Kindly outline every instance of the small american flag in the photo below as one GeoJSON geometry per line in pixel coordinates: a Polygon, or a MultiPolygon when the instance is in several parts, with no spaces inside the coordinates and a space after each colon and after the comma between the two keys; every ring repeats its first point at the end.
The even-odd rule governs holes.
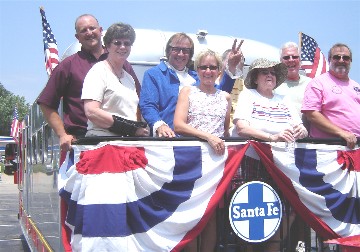
{"type": "Polygon", "coordinates": [[[17,142],[19,137],[19,130],[20,124],[18,118],[18,111],[16,105],[13,113],[13,120],[12,120],[10,136],[14,138],[13,139],[17,142]]]}
{"type": "Polygon", "coordinates": [[[58,65],[59,61],[57,46],[57,43],[50,26],[46,18],[45,13],[45,12],[41,6],[40,8],[40,12],[42,17],[43,35],[44,48],[45,60],[45,65],[48,76],[50,76],[54,68],[58,65]]]}
{"type": "Polygon", "coordinates": [[[300,33],[301,56],[302,67],[305,71],[307,76],[311,78],[313,78],[327,71],[329,67],[325,57],[318,46],[317,42],[311,37],[303,33],[300,33]]]}

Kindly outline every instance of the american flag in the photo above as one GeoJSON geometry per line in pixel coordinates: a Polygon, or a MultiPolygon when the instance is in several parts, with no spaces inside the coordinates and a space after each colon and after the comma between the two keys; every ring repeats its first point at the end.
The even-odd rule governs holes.
{"type": "Polygon", "coordinates": [[[302,67],[305,71],[307,76],[311,78],[313,78],[327,71],[329,67],[328,66],[325,55],[323,54],[318,46],[317,42],[311,37],[303,33],[300,33],[301,56],[302,67]]]}
{"type": "Polygon", "coordinates": [[[42,17],[43,35],[44,48],[45,60],[45,64],[46,70],[49,76],[50,76],[54,68],[58,65],[59,61],[57,46],[57,43],[53,33],[52,32],[51,28],[46,18],[44,9],[40,7],[40,12],[42,17]]]}
{"type": "Polygon", "coordinates": [[[13,137],[13,138],[17,143],[19,135],[19,131],[20,123],[18,119],[18,111],[16,105],[13,113],[13,118],[11,126],[11,131],[10,136],[13,137]]]}

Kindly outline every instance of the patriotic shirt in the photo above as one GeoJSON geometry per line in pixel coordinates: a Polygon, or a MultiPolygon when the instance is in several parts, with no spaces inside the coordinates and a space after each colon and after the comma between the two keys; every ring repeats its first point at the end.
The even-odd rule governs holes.
{"type": "Polygon", "coordinates": [[[249,89],[247,92],[243,92],[239,95],[238,104],[234,114],[234,119],[240,119],[245,120],[249,122],[251,127],[258,129],[271,134],[276,134],[295,125],[301,124],[302,122],[298,114],[294,109],[291,104],[287,104],[284,100],[284,96],[276,94],[270,99],[263,96],[258,93],[256,89],[249,89]]]}
{"type": "MultiPolygon", "coordinates": [[[[360,85],[351,79],[348,81],[344,82],[337,79],[328,72],[312,80],[307,87],[305,91],[304,102],[303,101],[302,111],[319,111],[328,119],[336,125],[347,131],[353,132],[356,136],[360,136],[360,116],[358,111],[360,107],[360,85]]],[[[335,137],[332,135],[324,132],[313,126],[314,127],[310,127],[310,135],[313,137],[322,138],[335,137]]]]}

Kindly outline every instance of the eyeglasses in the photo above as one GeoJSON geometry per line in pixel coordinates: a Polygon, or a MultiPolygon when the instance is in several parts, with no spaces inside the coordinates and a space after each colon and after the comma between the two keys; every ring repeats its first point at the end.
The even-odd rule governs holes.
{"type": "Polygon", "coordinates": [[[277,75],[276,74],[276,72],[274,71],[264,70],[260,70],[259,73],[263,75],[267,75],[271,74],[273,76],[277,75]]]}
{"type": "Polygon", "coordinates": [[[337,61],[341,59],[342,57],[343,61],[347,61],[351,60],[351,57],[346,55],[333,55],[332,58],[333,60],[337,60],[337,61]]]}
{"type": "Polygon", "coordinates": [[[183,54],[190,54],[191,50],[191,48],[174,47],[173,47],[171,47],[172,52],[179,53],[180,53],[181,50],[183,54]]]}
{"type": "Polygon", "coordinates": [[[289,55],[281,57],[285,60],[289,60],[291,56],[292,59],[298,59],[299,57],[300,56],[289,55]]]}
{"type": "Polygon", "coordinates": [[[196,67],[201,70],[205,70],[210,69],[211,71],[214,70],[218,70],[218,66],[211,65],[205,66],[207,65],[203,65],[196,67]]]}
{"type": "Polygon", "coordinates": [[[116,46],[121,46],[123,45],[125,47],[132,46],[132,43],[129,41],[122,41],[116,40],[113,42],[111,43],[114,44],[116,46]]]}

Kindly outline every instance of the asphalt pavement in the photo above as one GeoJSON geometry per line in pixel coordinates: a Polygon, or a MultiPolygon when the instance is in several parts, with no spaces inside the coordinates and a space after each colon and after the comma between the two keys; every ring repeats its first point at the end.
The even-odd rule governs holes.
{"type": "Polygon", "coordinates": [[[14,175],[7,175],[3,173],[0,173],[0,213],[0,252],[20,252],[24,251],[26,252],[30,252],[25,239],[22,233],[18,218],[18,210],[19,202],[18,189],[16,184],[14,184],[14,175]]]}

